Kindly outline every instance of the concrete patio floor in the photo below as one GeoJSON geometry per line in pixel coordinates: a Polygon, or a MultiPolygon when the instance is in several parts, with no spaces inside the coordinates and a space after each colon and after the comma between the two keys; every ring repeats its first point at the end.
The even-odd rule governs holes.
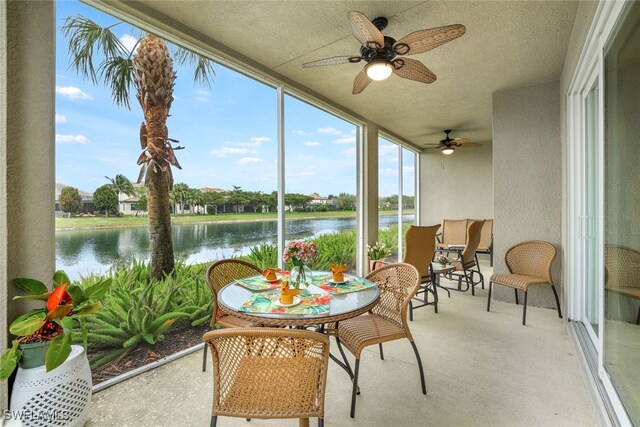
{"type": "MultiPolygon", "coordinates": [[[[363,352],[360,378],[361,394],[357,399],[355,420],[349,417],[351,383],[347,374],[331,361],[329,367],[324,422],[328,426],[367,425],[372,426],[595,426],[597,422],[564,324],[553,310],[529,307],[526,327],[521,325],[521,307],[511,303],[492,302],[492,313],[486,313],[487,290],[477,289],[476,294],[453,292],[449,299],[443,291],[438,315],[431,306],[417,309],[410,327],[422,357],[427,381],[427,397],[421,394],[417,364],[408,340],[395,341],[384,345],[385,360],[380,360],[376,345],[363,352]]],[[[202,351],[200,351],[94,394],[88,426],[140,427],[145,426],[209,426],[212,389],[212,369],[201,372],[202,351]]],[[[250,420],[221,417],[217,426],[297,426],[297,420],[250,420]]],[[[491,269],[483,261],[482,270],[489,278],[491,269]]],[[[332,339],[331,352],[338,352],[332,339]]]]}

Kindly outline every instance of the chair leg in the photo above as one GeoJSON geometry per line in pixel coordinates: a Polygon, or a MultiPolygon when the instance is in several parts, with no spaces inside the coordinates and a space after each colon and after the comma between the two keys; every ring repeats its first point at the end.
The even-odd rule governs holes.
{"type": "Polygon", "coordinates": [[[524,298],[523,315],[523,319],[522,324],[525,325],[526,323],[526,314],[527,302],[528,290],[525,290],[524,293],[524,298]]]}
{"type": "Polygon", "coordinates": [[[640,307],[639,305],[638,311],[636,323],[636,325],[640,325],[640,307]]]}
{"type": "Polygon", "coordinates": [[[481,272],[478,257],[476,252],[475,257],[476,267],[480,277],[482,290],[483,289],[485,289],[484,278],[481,272]]]}
{"type": "Polygon", "coordinates": [[[382,343],[379,343],[379,348],[380,356],[381,360],[384,360],[383,349],[382,343]]]}
{"type": "Polygon", "coordinates": [[[324,427],[324,418],[318,418],[318,427],[324,427]]]}
{"type": "Polygon", "coordinates": [[[351,418],[354,418],[355,413],[356,395],[358,386],[357,382],[358,378],[359,368],[360,359],[356,357],[355,365],[355,369],[353,381],[352,396],[350,415],[351,418]]]}
{"type": "Polygon", "coordinates": [[[516,288],[514,288],[515,300],[516,305],[518,305],[519,304],[518,293],[516,288]]]}
{"type": "Polygon", "coordinates": [[[217,415],[216,417],[215,415],[211,417],[210,426],[211,427],[216,427],[217,421],[217,415]]]}
{"type": "Polygon", "coordinates": [[[489,282],[488,291],[487,308],[488,313],[490,310],[491,295],[492,289],[492,282],[489,282]]]}
{"type": "Polygon", "coordinates": [[[413,321],[413,305],[411,301],[409,303],[409,317],[410,321],[413,321]]]}
{"type": "Polygon", "coordinates": [[[472,295],[473,296],[475,296],[475,288],[472,279],[470,283],[467,270],[463,268],[464,277],[467,285],[469,287],[471,287],[472,295]]]}
{"type": "Polygon", "coordinates": [[[203,354],[203,361],[202,368],[202,372],[206,372],[207,353],[208,349],[208,344],[205,343],[203,354]]]}
{"type": "Polygon", "coordinates": [[[340,342],[340,340],[338,336],[335,337],[338,348],[340,352],[348,373],[352,379],[354,378],[354,374],[351,368],[345,353],[340,342]]]}
{"type": "Polygon", "coordinates": [[[553,291],[557,306],[557,307],[559,318],[562,318],[561,307],[560,308],[559,298],[556,290],[554,285],[551,286],[553,291]]]}
{"type": "Polygon", "coordinates": [[[414,342],[415,341],[411,341],[411,344],[413,348],[414,352],[416,356],[419,368],[421,381],[422,390],[423,394],[427,395],[425,379],[420,355],[419,354],[417,347],[414,342]]]}
{"type": "Polygon", "coordinates": [[[309,418],[300,418],[299,421],[299,427],[309,427],[309,418]]]}

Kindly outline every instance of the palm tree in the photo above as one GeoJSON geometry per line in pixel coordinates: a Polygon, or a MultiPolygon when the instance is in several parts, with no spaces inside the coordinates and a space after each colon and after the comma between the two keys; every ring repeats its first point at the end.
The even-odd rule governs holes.
{"type": "MultiPolygon", "coordinates": [[[[130,89],[135,86],[136,96],[144,116],[140,131],[140,141],[142,152],[137,161],[143,168],[139,180],[144,176],[147,189],[149,229],[151,254],[151,272],[153,278],[161,279],[164,275],[173,273],[175,263],[172,240],[169,193],[173,184],[171,166],[180,167],[173,151],[184,147],[172,147],[176,140],[169,138],[166,124],[173,98],[173,88],[176,77],[171,56],[164,41],[153,34],[147,34],[139,40],[130,52],[126,49],[112,30],[118,23],[104,28],[89,19],[78,15],[66,18],[62,31],[68,42],[72,68],[95,84],[100,82],[109,87],[115,105],[129,109],[130,89]]],[[[177,49],[174,55],[178,63],[195,65],[194,80],[209,85],[214,73],[213,64],[207,59],[185,50],[177,49]]]]}
{"type": "Polygon", "coordinates": [[[122,207],[120,201],[120,194],[124,194],[130,197],[136,193],[133,185],[130,180],[121,174],[117,174],[114,179],[107,176],[105,176],[111,183],[113,190],[118,198],[119,206],[122,207]]]}

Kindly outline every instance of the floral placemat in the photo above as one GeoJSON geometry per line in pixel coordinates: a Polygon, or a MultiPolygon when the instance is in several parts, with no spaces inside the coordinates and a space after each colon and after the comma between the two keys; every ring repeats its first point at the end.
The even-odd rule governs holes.
{"type": "Polygon", "coordinates": [[[287,307],[281,307],[273,303],[279,300],[279,292],[265,294],[263,293],[253,295],[237,310],[241,312],[256,313],[304,314],[310,314],[317,315],[329,313],[330,309],[330,294],[312,294],[307,291],[303,291],[298,297],[301,298],[301,302],[295,306],[287,307]]]}
{"type": "Polygon", "coordinates": [[[252,277],[240,279],[236,280],[236,284],[252,291],[262,291],[274,289],[279,287],[281,283],[280,280],[273,282],[269,282],[265,280],[262,276],[255,276],[257,277],[252,277]]]}
{"type": "Polygon", "coordinates": [[[327,280],[323,280],[318,286],[322,289],[326,291],[331,294],[342,294],[359,291],[370,288],[375,286],[375,284],[371,282],[351,277],[345,276],[346,282],[339,284],[333,283],[327,280]]]}

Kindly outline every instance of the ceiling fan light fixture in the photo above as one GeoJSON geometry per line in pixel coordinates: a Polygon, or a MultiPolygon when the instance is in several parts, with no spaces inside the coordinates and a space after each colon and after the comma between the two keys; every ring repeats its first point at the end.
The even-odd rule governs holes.
{"type": "Polygon", "coordinates": [[[455,152],[455,148],[451,147],[446,147],[441,150],[442,154],[446,155],[450,155],[454,153],[455,152]]]}
{"type": "Polygon", "coordinates": [[[394,67],[390,61],[383,59],[379,59],[373,61],[365,66],[365,71],[368,77],[373,80],[377,81],[381,81],[386,79],[393,73],[394,67]]]}

